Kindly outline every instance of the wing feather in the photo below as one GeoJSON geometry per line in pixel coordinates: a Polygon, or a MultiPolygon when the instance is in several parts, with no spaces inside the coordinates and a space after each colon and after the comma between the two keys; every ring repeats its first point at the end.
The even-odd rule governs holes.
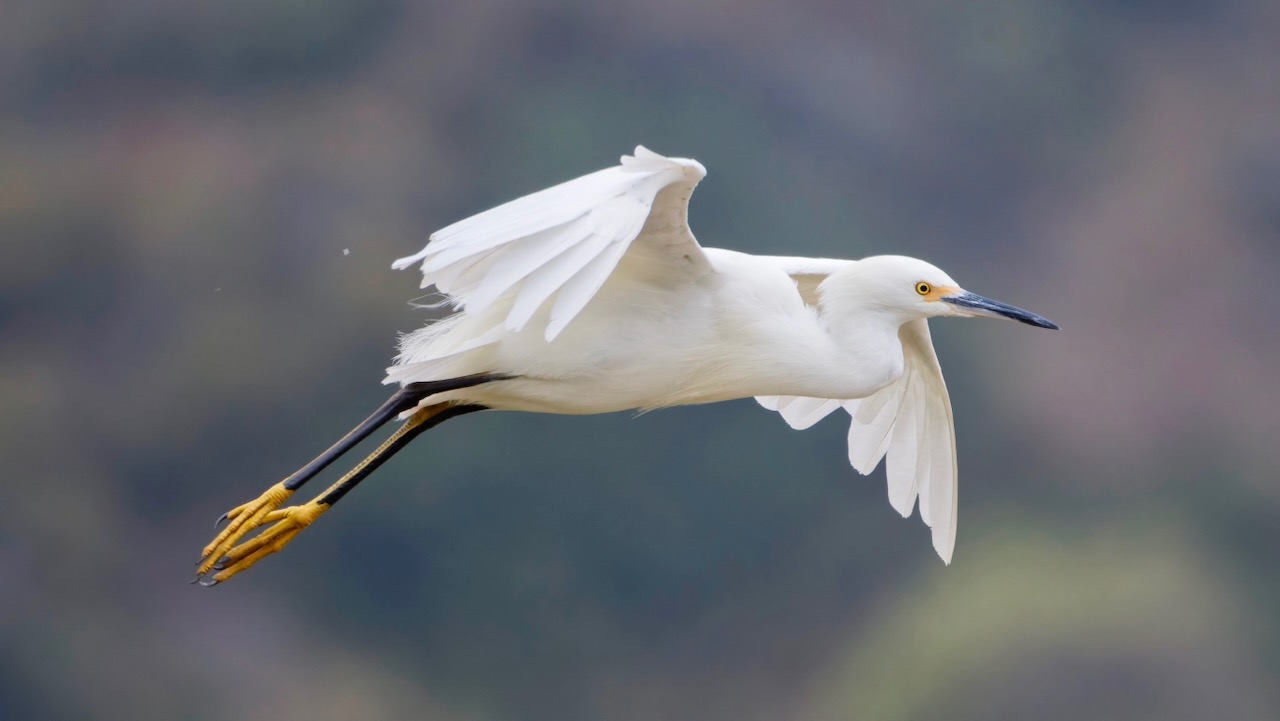
{"type": "Polygon", "coordinates": [[[434,275],[435,285],[440,292],[447,294],[456,293],[460,296],[473,291],[477,288],[479,283],[478,279],[482,280],[501,257],[494,249],[470,257],[439,272],[434,275]],[[467,278],[465,286],[463,279],[465,273],[467,278]]]}
{"type": "Polygon", "coordinates": [[[848,452],[851,465],[859,472],[865,475],[873,471],[888,450],[891,432],[896,420],[900,415],[904,388],[899,384],[893,384],[864,399],[851,409],[852,401],[845,403],[852,417],[848,437],[848,452]]]}
{"type": "Polygon", "coordinates": [[[779,409],[781,415],[791,428],[798,430],[803,430],[812,426],[840,407],[840,402],[836,400],[805,397],[785,397],[785,405],[779,409]]]}
{"type": "MultiPolygon", "coordinates": [[[[950,400],[925,319],[905,323],[898,334],[903,347],[904,371],[896,381],[865,398],[848,400],[769,396],[755,399],[766,409],[777,411],[792,428],[806,429],[842,405],[849,414],[848,450],[850,463],[859,473],[868,474],[885,458],[888,493],[891,506],[904,517],[909,517],[918,498],[921,518],[931,529],[932,545],[945,563],[950,563],[954,550],[957,522],[957,472],[953,417],[950,400]]],[[[781,259],[783,265],[798,273],[822,268],[822,261],[806,264],[804,259],[781,259]]]]}
{"type": "Polygon", "coordinates": [[[919,493],[918,502],[921,520],[929,527],[933,528],[933,503],[935,499],[930,483],[933,446],[931,442],[931,434],[937,432],[933,420],[927,412],[927,391],[917,395],[917,404],[909,408],[909,415],[903,422],[915,422],[917,426],[917,441],[914,485],[919,493]]]}
{"type": "Polygon", "coordinates": [[[841,401],[832,399],[823,399],[793,396],[759,396],[754,399],[763,407],[769,410],[778,412],[791,428],[798,430],[807,429],[821,420],[841,406],[841,401]]]}
{"type": "Polygon", "coordinates": [[[421,262],[423,288],[434,285],[455,306],[474,313],[509,301],[503,326],[510,330],[522,330],[554,296],[545,335],[549,342],[583,310],[618,267],[630,247],[638,243],[654,251],[647,254],[671,265],[661,277],[677,282],[712,272],[711,266],[687,226],[687,202],[694,187],[705,175],[705,168],[693,160],[665,157],[638,146],[634,156],[623,156],[619,166],[598,171],[512,201],[450,225],[434,233],[423,251],[393,262],[393,268],[402,269],[421,262]]]}
{"type": "MultiPolygon", "coordinates": [[[[918,418],[905,419],[893,428],[887,455],[886,472],[889,500],[893,508],[905,518],[910,517],[918,495],[918,488],[916,483],[917,460],[919,456],[919,439],[922,435],[919,421],[924,420],[922,416],[918,418]]],[[[903,400],[904,404],[914,407],[918,406],[919,384],[908,381],[903,400]]]]}
{"type": "Polygon", "coordinates": [[[615,167],[598,171],[522,197],[452,224],[432,234],[431,239],[436,245],[423,257],[455,249],[467,249],[484,250],[550,228],[566,224],[588,213],[591,209],[619,193],[636,180],[615,167]]]}
{"type": "Polygon", "coordinates": [[[612,240],[603,251],[596,255],[580,270],[560,287],[551,311],[551,317],[545,332],[545,338],[548,342],[552,341],[589,302],[614,270],[628,248],[627,244],[617,240],[612,240]]]}
{"type": "Polygon", "coordinates": [[[467,296],[466,307],[474,312],[478,312],[486,308],[518,283],[551,260],[584,240],[591,232],[585,216],[562,226],[558,226],[535,233],[504,252],[495,254],[495,263],[485,271],[477,288],[467,296]]]}
{"type": "Polygon", "coordinates": [[[758,396],[754,398],[764,409],[772,411],[778,411],[781,405],[784,400],[788,400],[792,397],[774,396],[758,396]]]}
{"type": "Polygon", "coordinates": [[[521,330],[548,298],[586,266],[610,242],[608,237],[593,233],[564,253],[536,269],[521,286],[506,322],[506,328],[515,331],[521,330]]]}
{"type": "Polygon", "coordinates": [[[922,517],[932,528],[933,546],[945,563],[950,563],[956,539],[958,500],[958,482],[953,414],[949,396],[937,357],[933,348],[927,322],[923,319],[906,323],[900,331],[905,361],[913,369],[922,388],[922,399],[909,411],[914,415],[927,417],[925,437],[921,439],[921,447],[926,449],[928,467],[921,467],[918,460],[915,481],[920,493],[922,517]]]}

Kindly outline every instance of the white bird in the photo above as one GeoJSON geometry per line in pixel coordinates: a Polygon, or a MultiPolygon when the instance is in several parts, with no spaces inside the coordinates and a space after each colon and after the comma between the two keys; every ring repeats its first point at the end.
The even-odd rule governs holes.
{"type": "Polygon", "coordinates": [[[950,276],[927,262],[897,255],[855,260],[761,256],[700,246],[687,225],[687,201],[706,171],[696,160],[664,157],[639,146],[619,164],[512,201],[436,231],[422,251],[392,264],[397,270],[421,263],[423,288],[433,286],[457,312],[403,337],[399,354],[384,381],[401,387],[381,409],[318,458],[253,501],[224,514],[229,523],[204,551],[196,579],[208,586],[226,579],[279,549],[418,433],[458,414],[487,409],[569,414],[590,414],[706,403],[752,397],[797,429],[807,428],[841,407],[850,417],[847,454],[854,469],[867,475],[886,457],[889,502],[906,518],[918,499],[921,519],[932,529],[932,544],[944,562],[950,563],[956,535],[957,475],[952,409],[926,321],[939,316],[999,316],[1046,328],[1058,327],[1043,317],[963,290],[950,276]],[[398,415],[406,420],[380,447],[325,492],[306,504],[279,509],[292,492],[385,422],[398,415]],[[271,523],[248,541],[246,534],[271,523]]]}

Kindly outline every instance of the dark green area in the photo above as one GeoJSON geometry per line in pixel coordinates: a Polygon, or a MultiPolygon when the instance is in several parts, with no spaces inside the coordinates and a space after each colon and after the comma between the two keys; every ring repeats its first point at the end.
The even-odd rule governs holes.
{"type": "Polygon", "coordinates": [[[1280,715],[1280,630],[1277,333],[1271,290],[1280,268],[1280,98],[1275,85],[1280,29],[1272,3],[887,2],[777,6],[561,3],[236,2],[211,5],[142,3],[4,5],[0,17],[0,718],[439,719],[1272,719],[1280,715]],[[951,568],[937,560],[918,516],[902,521],[887,504],[882,471],[861,479],[846,465],[844,418],[798,433],[752,402],[586,418],[475,414],[441,425],[396,457],[282,553],[216,590],[187,585],[214,518],[295,470],[389,396],[378,384],[399,333],[425,322],[417,275],[388,269],[439,227],[494,204],[611,163],[637,144],[702,161],[711,172],[692,200],[691,223],[703,244],[763,253],[844,257],[903,252],[936,262],[969,288],[1045,314],[1065,327],[1057,334],[993,322],[936,321],[932,328],[956,409],[961,481],[960,536],[951,568]]]}

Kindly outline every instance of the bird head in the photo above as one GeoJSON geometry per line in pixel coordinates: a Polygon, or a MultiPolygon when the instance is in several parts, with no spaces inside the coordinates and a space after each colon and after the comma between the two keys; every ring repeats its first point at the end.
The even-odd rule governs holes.
{"type": "Polygon", "coordinates": [[[973,317],[1001,317],[1044,328],[1058,329],[1057,325],[1045,318],[1020,308],[984,297],[963,289],[947,274],[932,264],[911,257],[886,255],[864,258],[829,278],[823,289],[824,298],[833,295],[863,307],[893,314],[905,322],[916,319],[944,316],[973,317]]]}

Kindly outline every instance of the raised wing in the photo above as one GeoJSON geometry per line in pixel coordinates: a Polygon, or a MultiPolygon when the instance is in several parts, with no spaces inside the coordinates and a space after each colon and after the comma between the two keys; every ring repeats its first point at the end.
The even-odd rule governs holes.
{"type": "Polygon", "coordinates": [[[690,195],[707,171],[695,160],[663,157],[638,145],[633,156],[622,156],[620,164],[514,200],[453,224],[432,234],[426,247],[418,254],[397,260],[392,267],[400,270],[422,261],[423,287],[433,286],[448,296],[451,304],[476,314],[498,303],[511,303],[502,326],[513,331],[522,330],[543,306],[552,303],[544,337],[551,342],[586,305],[629,253],[643,248],[646,261],[664,263],[663,272],[674,280],[692,279],[713,271],[687,224],[687,206],[690,195]]]}
{"type": "Polygon", "coordinates": [[[852,418],[847,441],[850,464],[860,473],[869,475],[887,454],[886,472],[890,504],[904,517],[909,517],[918,497],[921,518],[932,530],[932,544],[943,561],[949,564],[953,554],[957,522],[957,469],[952,408],[925,319],[905,323],[899,333],[904,355],[904,372],[894,383],[865,398],[848,400],[799,397],[760,397],[756,399],[765,408],[779,412],[792,429],[806,429],[839,408],[844,408],[852,418]]]}

